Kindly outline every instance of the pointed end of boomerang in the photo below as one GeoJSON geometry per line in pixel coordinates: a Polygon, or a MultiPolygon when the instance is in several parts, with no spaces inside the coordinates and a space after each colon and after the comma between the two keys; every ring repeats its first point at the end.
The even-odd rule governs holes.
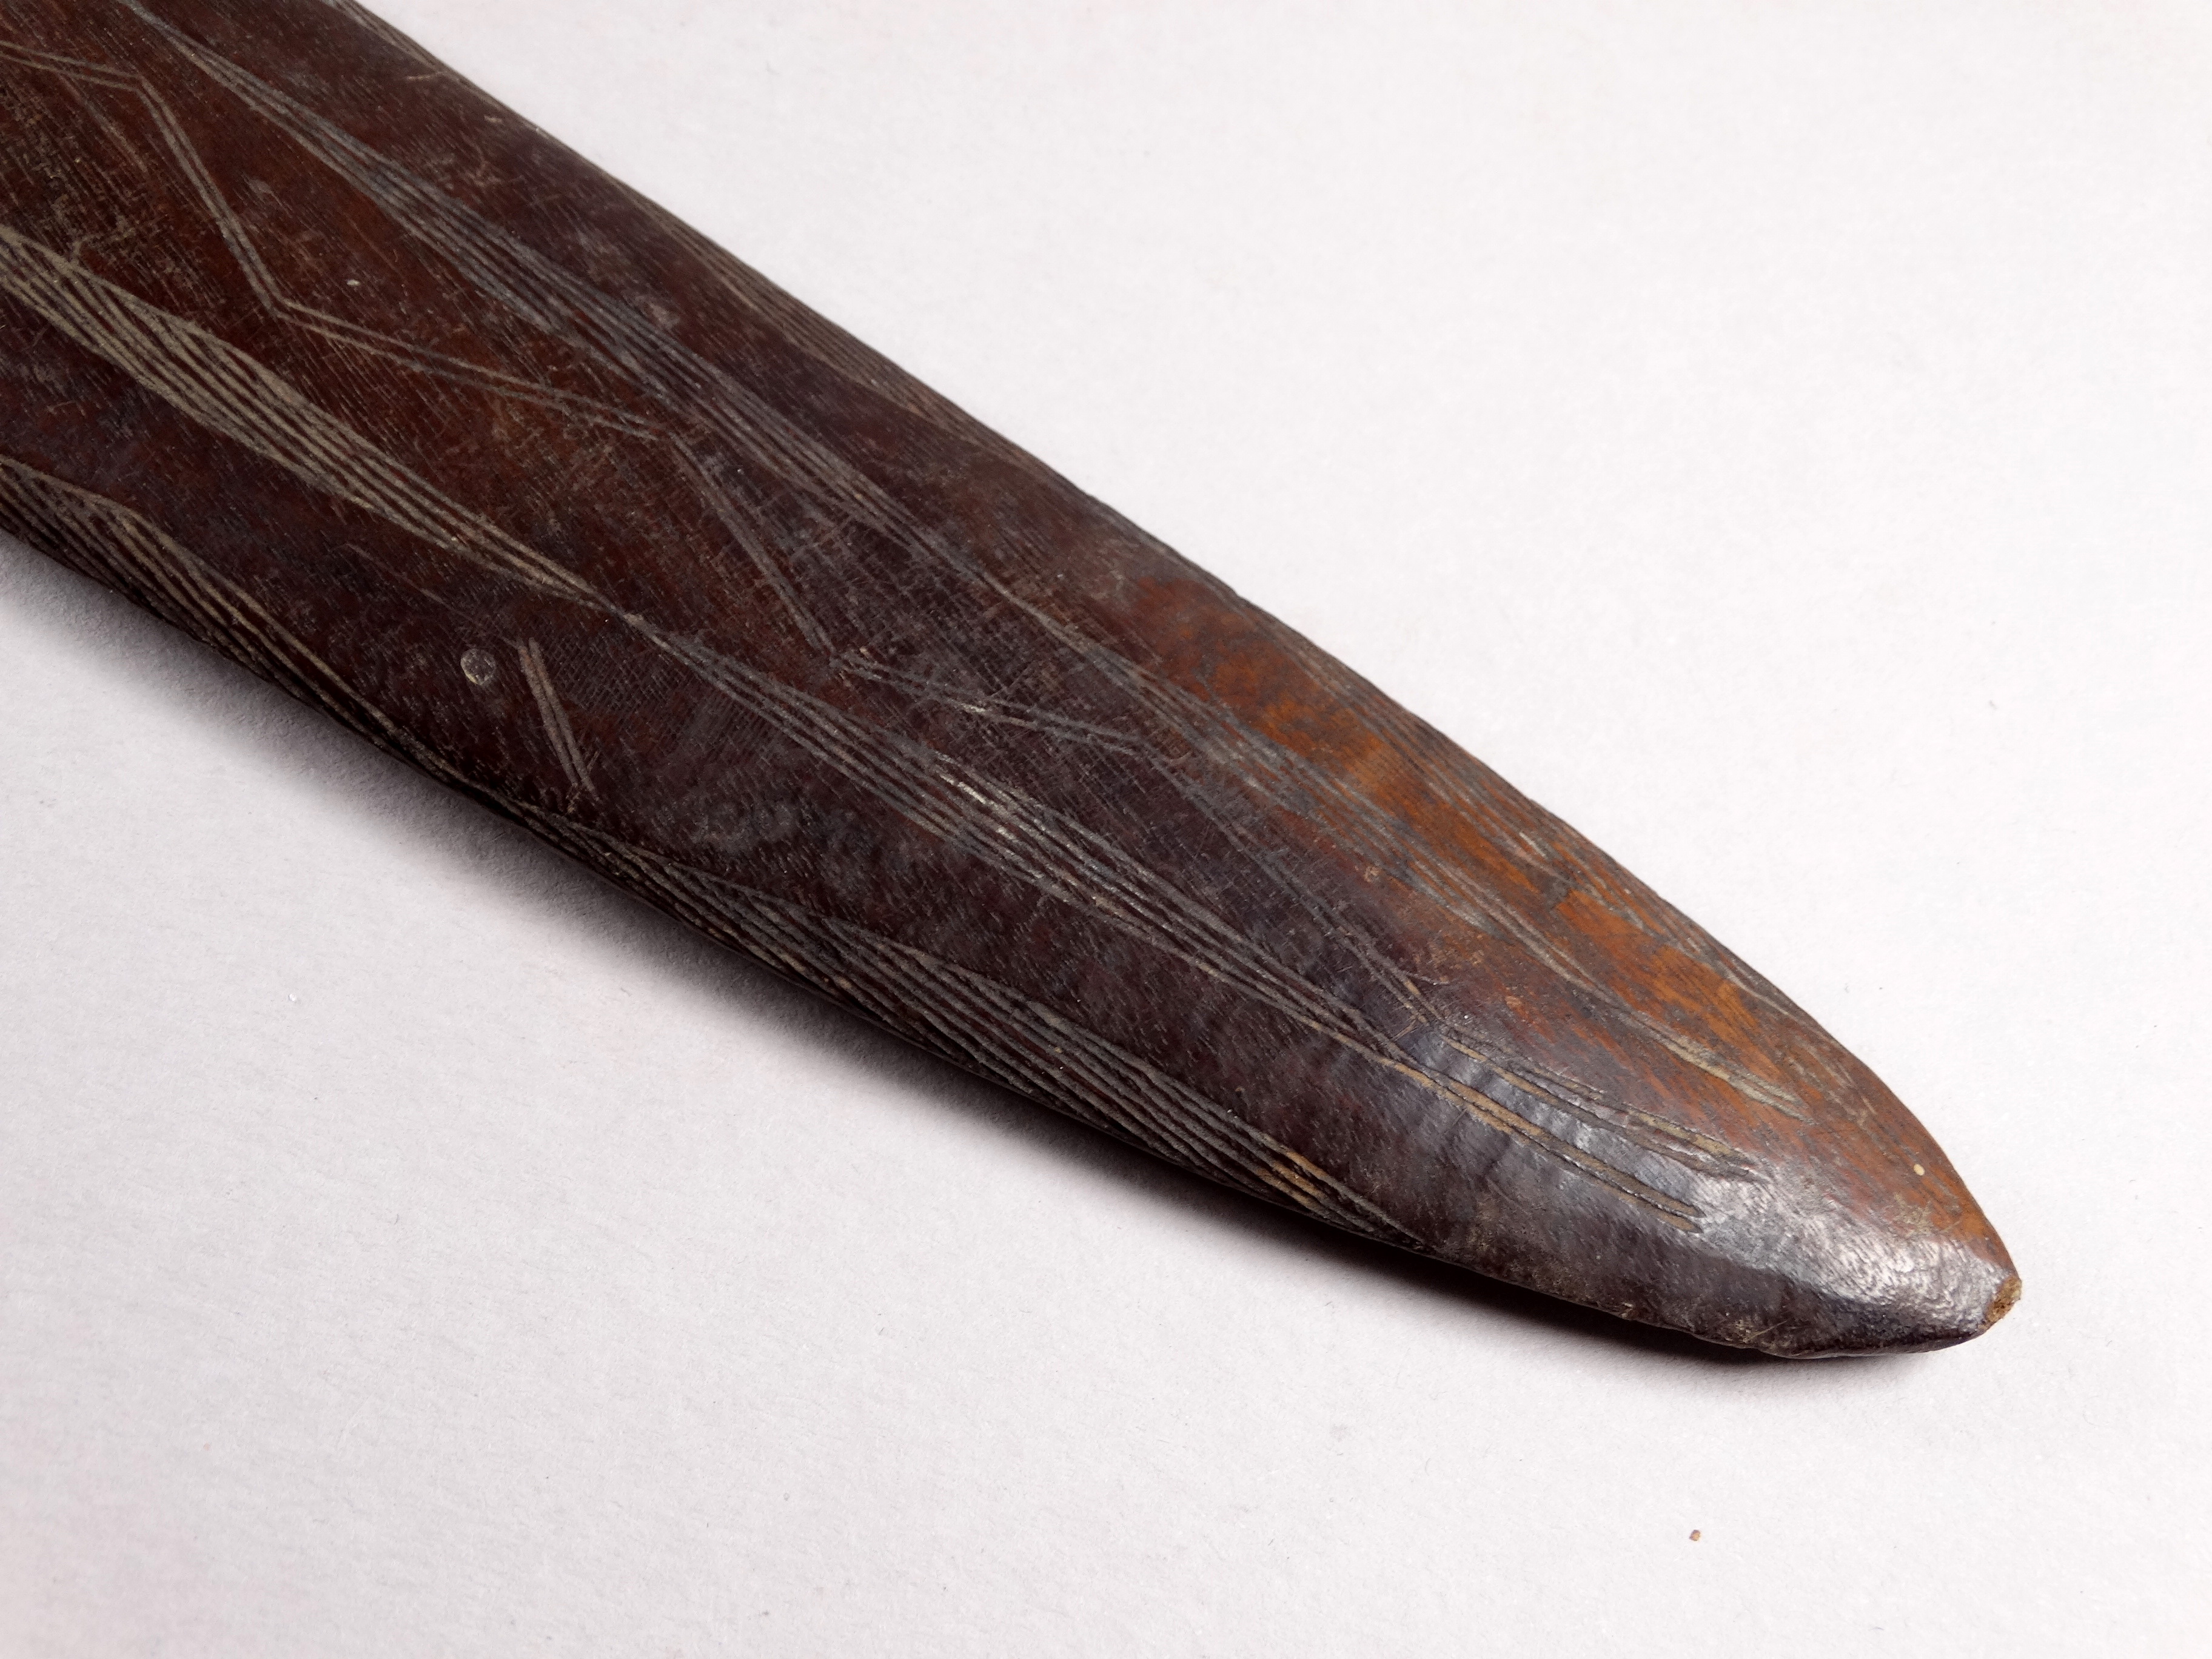
{"type": "Polygon", "coordinates": [[[2002,1241],[1950,1162],[1908,1109],[1861,1068],[1874,1098],[1856,1127],[1872,1127],[1876,1135],[1817,1135],[1775,1170],[1775,1203],[1761,1221],[1769,1257],[1784,1274],[1784,1320],[1743,1345],[1778,1356],[1805,1358],[1922,1352],[1954,1346],[1986,1333],[2018,1303],[2021,1279],[2002,1241]]]}
{"type": "Polygon", "coordinates": [[[1752,1201],[1732,1216],[1717,1205],[1702,1237],[1666,1240],[1696,1263],[1691,1279],[1719,1292],[1711,1302],[1693,1296],[1670,1322],[1703,1338],[1788,1358],[1863,1357],[1922,1352],[1954,1346],[1985,1334],[2018,1303],[2022,1284],[2008,1251],[1956,1172],[1910,1114],[1891,1097],[1892,1126],[1921,1138],[1917,1152],[1868,1160],[1864,1146],[1817,1139],[1796,1158],[1776,1163],[1752,1201]]]}
{"type": "Polygon", "coordinates": [[[1399,1212],[1437,1217],[1424,1236],[1431,1252],[1491,1276],[1722,1346],[1803,1358],[1918,1352],[1955,1346],[1985,1333],[2018,1302],[2021,1279],[2000,1237],[1928,1129],[1869,1068],[1778,994],[1770,993],[1731,1030],[1690,1031],[1632,1006],[1637,981],[1611,1004],[1588,995],[1540,1002],[1533,975],[1477,1042],[1460,1042],[1455,1084],[1474,1110],[1456,1126],[1429,1125],[1407,1139],[1404,1162],[1376,1190],[1437,1198],[1434,1208],[1402,1202],[1399,1212]]]}
{"type": "Polygon", "coordinates": [[[2017,1304],[2022,1282],[2001,1241],[1984,1223],[1979,1231],[1964,1236],[1898,1234],[1875,1242],[1872,1260],[1862,1256],[1847,1274],[1821,1273],[1801,1279],[1790,1320],[1747,1345],[1778,1357],[1797,1358],[1862,1357],[1922,1352],[1952,1347],[1985,1334],[2017,1304]],[[1869,1295],[1869,1279],[1883,1288],[1869,1295]]]}
{"type": "MultiPolygon", "coordinates": [[[[1668,1239],[1662,1247],[1684,1250],[1692,1283],[1717,1294],[1690,1297],[1667,1322],[1705,1339],[1789,1358],[1863,1357],[1922,1352],[1954,1346],[1984,1334],[2008,1313],[2021,1296],[2021,1279],[2004,1244],[1948,1160],[1927,1140],[1917,1154],[1868,1167],[1862,1147],[1819,1146],[1807,1157],[1774,1166],[1759,1197],[1734,1217],[1716,1210],[1703,1237],[1668,1239]]],[[[1925,1131],[1891,1097],[1898,1127],[1925,1131]]]]}
{"type": "Polygon", "coordinates": [[[1889,1294],[1870,1297],[1850,1291],[1828,1297],[1824,1316],[1793,1337],[1793,1346],[1770,1347],[1769,1352],[1804,1358],[1920,1352],[1954,1346],[1985,1334],[2018,1304],[2022,1281],[2004,1245],[1962,1186],[1959,1188],[1964,1215],[1954,1228],[1932,1236],[1902,1228],[1890,1236],[1881,1277],[1889,1281],[1889,1294]]]}
{"type": "Polygon", "coordinates": [[[1878,1215],[1838,1203],[1833,1182],[1781,1176],[1756,1203],[1733,1217],[1711,1210],[1698,1233],[1631,1226],[1595,1247],[1586,1215],[1575,1230],[1585,1248],[1537,1262],[1483,1262],[1480,1267],[1563,1297],[1723,1346],[1793,1360],[1920,1353],[1954,1346],[1984,1334],[2016,1305],[2022,1283],[2002,1242],[1968,1198],[1945,1225],[1929,1227],[1925,1206],[1904,1191],[1878,1215]]]}

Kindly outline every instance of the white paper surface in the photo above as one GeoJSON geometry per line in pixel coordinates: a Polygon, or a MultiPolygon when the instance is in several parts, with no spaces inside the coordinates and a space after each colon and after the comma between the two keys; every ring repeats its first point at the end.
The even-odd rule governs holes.
{"type": "Polygon", "coordinates": [[[1778,1655],[2193,1654],[2210,1642],[2205,1320],[2212,449],[2212,11],[2173,4],[1068,5],[382,0],[379,9],[497,94],[1360,669],[1565,817],[1769,974],[1893,1085],[1951,1152],[2020,1261],[2027,1298],[1988,1339],[1938,1356],[1799,1366],[1733,1361],[1370,1249],[1199,1184],[901,1048],[713,949],[105,593],[11,543],[0,556],[0,1650],[27,1655],[1778,1655]]]}

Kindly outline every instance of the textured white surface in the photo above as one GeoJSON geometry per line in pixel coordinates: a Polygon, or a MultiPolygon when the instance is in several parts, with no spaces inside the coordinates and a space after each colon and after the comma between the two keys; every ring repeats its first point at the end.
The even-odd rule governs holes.
{"type": "Polygon", "coordinates": [[[1712,1358],[1472,1285],[1201,1187],[899,1048],[726,957],[109,597],[10,543],[0,550],[0,1640],[8,1654],[1528,1655],[2190,1654],[2212,1642],[2205,1274],[2212,678],[2212,10],[2169,4],[1070,5],[382,0],[381,11],[504,98],[1357,665],[1584,830],[1767,972],[1881,1072],[1942,1139],[2015,1251],[2027,1298],[1989,1339],[1944,1355],[1796,1367],[1712,1358]]]}

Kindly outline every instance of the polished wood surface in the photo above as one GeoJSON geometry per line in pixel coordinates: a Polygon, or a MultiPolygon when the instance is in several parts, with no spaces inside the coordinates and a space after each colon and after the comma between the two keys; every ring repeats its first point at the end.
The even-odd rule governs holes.
{"type": "Polygon", "coordinates": [[[113,587],[685,921],[939,1054],[1187,1167],[1354,1231],[1587,1304],[1726,1343],[1802,1356],[1942,1346],[1985,1329],[2019,1289],[2004,1249],[1934,1139],[1875,1077],[1765,980],[1579,836],[1340,665],[343,0],[0,0],[0,526],[113,587]]]}

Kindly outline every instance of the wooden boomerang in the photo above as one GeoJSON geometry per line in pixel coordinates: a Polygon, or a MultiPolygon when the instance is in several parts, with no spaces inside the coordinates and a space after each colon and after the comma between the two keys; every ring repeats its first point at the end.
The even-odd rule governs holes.
{"type": "Polygon", "coordinates": [[[1199,1173],[1358,1233],[1621,1316],[1782,1355],[1896,1352],[1953,1344],[1984,1330],[2018,1295],[2007,1252],[1933,1139],[1881,1083],[1771,984],[1599,850],[1341,665],[459,78],[349,0],[0,0],[0,527],[113,588],[666,911],[938,1054],[1199,1173]]]}

